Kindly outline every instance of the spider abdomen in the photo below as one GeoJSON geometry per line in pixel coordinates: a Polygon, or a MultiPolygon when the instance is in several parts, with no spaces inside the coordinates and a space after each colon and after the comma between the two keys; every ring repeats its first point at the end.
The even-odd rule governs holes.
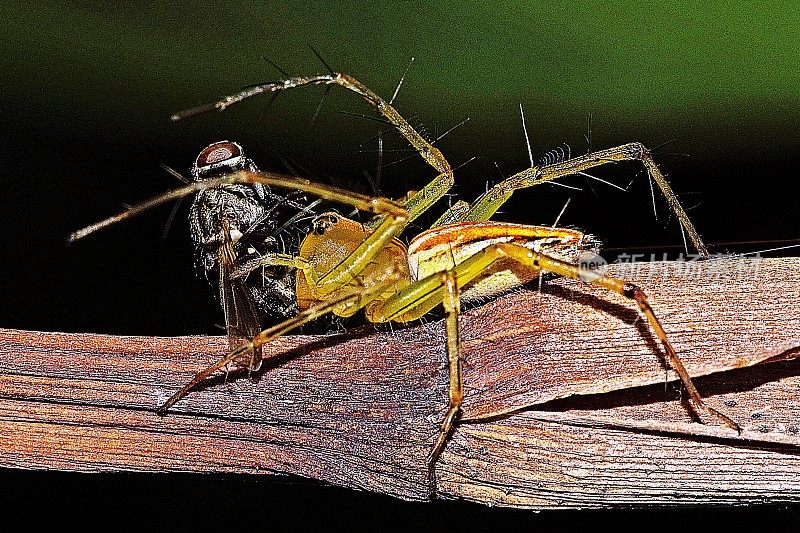
{"type": "MultiPolygon", "coordinates": [[[[432,228],[418,235],[411,242],[408,249],[409,266],[413,281],[450,269],[492,245],[505,243],[519,245],[571,263],[576,263],[581,252],[592,247],[593,240],[577,230],[497,222],[460,222],[432,228]]],[[[499,295],[536,279],[540,271],[523,265],[516,261],[499,261],[470,283],[461,288],[461,299],[465,302],[479,301],[499,295]]]]}

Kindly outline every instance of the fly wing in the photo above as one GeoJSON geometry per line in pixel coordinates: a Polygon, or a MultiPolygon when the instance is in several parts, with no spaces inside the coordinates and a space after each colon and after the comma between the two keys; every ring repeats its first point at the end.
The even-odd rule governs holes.
{"type": "MultiPolygon", "coordinates": [[[[223,241],[219,249],[219,266],[220,270],[219,281],[220,300],[223,308],[230,350],[234,350],[244,345],[260,332],[257,307],[243,277],[235,277],[236,265],[236,258],[235,249],[230,236],[229,225],[226,220],[223,224],[223,241]]],[[[261,366],[262,353],[260,348],[256,348],[253,352],[237,360],[237,363],[252,370],[256,370],[261,366]]]]}

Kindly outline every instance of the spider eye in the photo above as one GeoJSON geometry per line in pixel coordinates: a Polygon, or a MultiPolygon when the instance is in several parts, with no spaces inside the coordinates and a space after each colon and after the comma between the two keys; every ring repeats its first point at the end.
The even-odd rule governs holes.
{"type": "Polygon", "coordinates": [[[334,214],[323,214],[314,219],[312,224],[314,233],[318,235],[324,235],[326,231],[339,222],[339,217],[334,214]]]}
{"type": "Polygon", "coordinates": [[[192,169],[192,174],[195,180],[206,179],[212,175],[227,172],[233,172],[245,168],[249,168],[249,161],[245,158],[242,147],[237,143],[230,141],[221,141],[212,144],[203,149],[197,157],[192,169]]]}

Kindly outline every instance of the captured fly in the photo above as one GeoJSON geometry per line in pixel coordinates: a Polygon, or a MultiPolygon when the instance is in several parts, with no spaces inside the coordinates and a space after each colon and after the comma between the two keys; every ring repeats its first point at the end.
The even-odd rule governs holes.
{"type": "MultiPolygon", "coordinates": [[[[261,266],[258,259],[269,254],[297,254],[304,221],[313,216],[314,203],[310,203],[302,193],[281,191],[277,192],[262,184],[234,184],[200,190],[194,197],[189,214],[190,229],[198,271],[218,290],[220,303],[223,309],[230,347],[234,350],[261,331],[261,321],[275,323],[297,315],[299,311],[295,291],[295,272],[284,266],[261,266]]],[[[192,179],[197,182],[242,170],[259,171],[253,161],[246,156],[240,144],[229,141],[220,141],[210,145],[200,152],[191,170],[192,179]]],[[[253,370],[259,368],[261,353],[252,353],[253,360],[239,362],[253,370]]]]}

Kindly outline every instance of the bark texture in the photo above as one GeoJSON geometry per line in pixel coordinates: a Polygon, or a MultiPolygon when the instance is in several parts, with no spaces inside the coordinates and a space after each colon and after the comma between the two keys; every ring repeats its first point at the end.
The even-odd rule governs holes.
{"type": "MultiPolygon", "coordinates": [[[[613,266],[611,272],[644,288],[671,339],[708,403],[741,423],[741,435],[711,419],[699,424],[684,403],[674,375],[664,367],[661,348],[631,302],[586,284],[563,279],[547,281],[542,290],[519,291],[464,312],[462,319],[465,395],[464,414],[436,467],[435,497],[463,498],[488,504],[536,508],[800,501],[800,337],[800,258],[767,260],[730,259],[700,263],[655,263],[613,266]]],[[[147,338],[0,330],[0,466],[81,471],[173,471],[293,474],[410,499],[429,498],[426,458],[446,407],[447,380],[443,322],[381,332],[369,328],[328,337],[285,337],[265,347],[265,367],[251,378],[241,373],[216,377],[178,403],[165,418],[153,410],[197,372],[226,353],[227,341],[216,337],[147,338]]]]}

